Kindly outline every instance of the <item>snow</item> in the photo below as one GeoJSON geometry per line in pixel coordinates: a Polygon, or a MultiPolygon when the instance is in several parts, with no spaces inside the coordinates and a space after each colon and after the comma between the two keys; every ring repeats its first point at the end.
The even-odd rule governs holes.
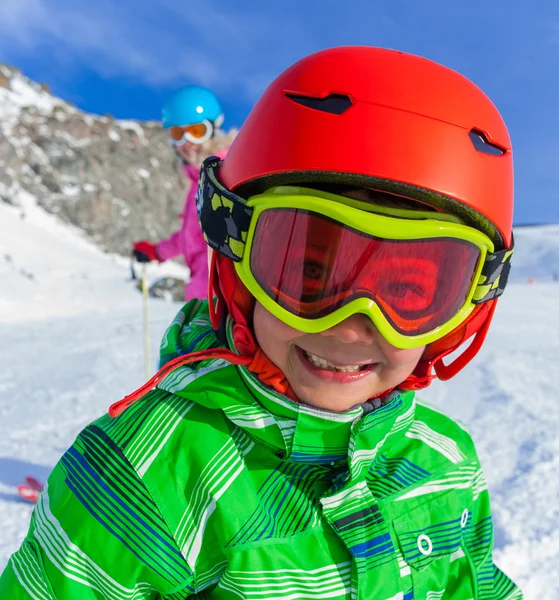
{"type": "Polygon", "coordinates": [[[21,76],[14,76],[11,81],[11,87],[12,91],[19,99],[20,106],[35,106],[40,112],[51,113],[55,106],[64,104],[45,91],[39,91],[21,76]]]}
{"type": "MultiPolygon", "coordinates": [[[[32,108],[42,115],[51,115],[56,107],[63,108],[55,113],[56,119],[61,122],[66,121],[68,115],[77,113],[78,109],[50,93],[18,71],[10,69],[4,65],[0,65],[0,72],[9,82],[9,89],[0,85],[0,131],[7,137],[14,146],[28,146],[31,142],[30,138],[20,135],[16,136],[12,135],[12,127],[17,121],[23,109],[32,108]]],[[[121,141],[121,133],[115,128],[118,127],[122,130],[134,132],[142,144],[146,145],[148,142],[141,124],[136,121],[125,119],[123,120],[115,120],[113,125],[108,132],[109,138],[115,142],[121,141]]],[[[63,137],[74,147],[82,147],[90,144],[91,140],[87,137],[78,140],[66,132],[60,132],[56,134],[63,137]]],[[[87,125],[92,126],[98,121],[109,123],[109,118],[82,113],[82,117],[87,125]]],[[[154,123],[146,122],[145,127],[151,127],[154,123]]]]}
{"type": "Polygon", "coordinates": [[[515,230],[515,254],[513,262],[512,276],[513,280],[526,282],[529,278],[533,278],[537,281],[549,281],[555,273],[559,278],[559,225],[544,225],[542,226],[520,227],[515,230]]]}
{"type": "MultiPolygon", "coordinates": [[[[496,563],[523,587],[526,599],[551,600],[559,597],[559,578],[556,567],[559,563],[559,481],[557,474],[559,467],[559,407],[555,374],[559,352],[559,283],[534,283],[511,283],[501,300],[485,347],[472,365],[449,382],[435,382],[430,389],[420,394],[446,412],[466,423],[474,438],[489,484],[496,530],[496,563]]],[[[540,232],[535,231],[530,246],[544,239],[540,232]]]]}
{"type": "Polygon", "coordinates": [[[61,186],[62,194],[69,198],[78,196],[80,193],[81,189],[80,185],[76,183],[75,185],[65,185],[61,186]]]}
{"type": "Polygon", "coordinates": [[[139,138],[145,141],[145,135],[144,131],[138,122],[130,120],[117,120],[116,124],[123,129],[135,132],[138,137],[139,138]]]}
{"type": "Polygon", "coordinates": [[[118,132],[114,129],[110,129],[108,133],[109,138],[113,141],[115,142],[119,142],[121,139],[121,137],[118,132]]]}
{"type": "MultiPolygon", "coordinates": [[[[103,253],[77,230],[69,227],[37,208],[33,197],[21,191],[15,200],[19,208],[0,203],[0,365],[0,571],[25,535],[32,507],[17,498],[15,487],[28,474],[43,480],[83,426],[106,411],[109,405],[144,383],[142,297],[130,280],[130,264],[126,259],[103,253]]],[[[474,436],[491,491],[496,531],[496,563],[524,589],[526,600],[556,600],[559,596],[559,435],[559,408],[555,379],[559,349],[559,283],[552,280],[553,271],[559,266],[559,225],[516,229],[517,250],[510,284],[503,296],[484,349],[470,367],[449,382],[437,382],[419,396],[465,423],[474,436]]],[[[150,299],[151,366],[156,369],[159,339],[180,305],[150,299]]],[[[185,273],[178,265],[150,265],[149,276],[185,273]]]]}
{"type": "Polygon", "coordinates": [[[67,142],[71,147],[88,147],[91,143],[91,139],[88,137],[84,137],[80,139],[76,138],[68,132],[59,130],[55,132],[56,137],[61,138],[67,142]]]}
{"type": "Polygon", "coordinates": [[[143,168],[140,168],[136,170],[138,174],[141,178],[148,179],[150,176],[150,172],[147,170],[143,168]]]}
{"type": "Polygon", "coordinates": [[[28,79],[18,72],[13,72],[3,66],[2,73],[10,79],[10,89],[0,87],[0,122],[4,125],[8,123],[13,123],[20,113],[23,107],[34,107],[40,112],[46,114],[51,113],[56,106],[68,106],[63,101],[53,96],[46,91],[40,89],[38,85],[28,79]]]}
{"type": "MultiPolygon", "coordinates": [[[[0,203],[0,279],[2,286],[0,293],[0,327],[22,324],[30,320],[34,321],[80,317],[131,310],[138,310],[138,295],[128,280],[130,276],[130,261],[125,258],[105,254],[76,228],[70,227],[37,207],[34,197],[20,189],[13,197],[18,209],[0,203]],[[33,280],[21,276],[22,271],[32,274],[33,280]]],[[[167,263],[163,265],[150,265],[150,279],[166,274],[187,278],[187,270],[174,263],[167,263]]],[[[7,348],[7,344],[2,344],[1,352],[7,348]]],[[[179,309],[174,307],[171,312],[179,309]]]]}

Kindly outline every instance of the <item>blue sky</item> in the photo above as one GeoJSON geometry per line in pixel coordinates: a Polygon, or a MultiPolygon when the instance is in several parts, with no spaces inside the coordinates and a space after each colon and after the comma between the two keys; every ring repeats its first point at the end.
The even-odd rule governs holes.
{"type": "Polygon", "coordinates": [[[162,101],[172,89],[192,82],[210,87],[220,96],[226,112],[226,126],[240,125],[267,84],[286,67],[308,53],[334,45],[363,44],[389,47],[422,55],[460,71],[487,92],[506,119],[513,140],[516,170],[516,223],[559,222],[559,3],[555,0],[543,0],[532,3],[516,0],[469,0],[465,2],[419,0],[245,0],[204,2],[185,0],[18,0],[3,3],[0,12],[0,60],[22,69],[30,78],[50,84],[53,92],[85,110],[99,114],[109,113],[121,118],[158,119],[162,101]]]}

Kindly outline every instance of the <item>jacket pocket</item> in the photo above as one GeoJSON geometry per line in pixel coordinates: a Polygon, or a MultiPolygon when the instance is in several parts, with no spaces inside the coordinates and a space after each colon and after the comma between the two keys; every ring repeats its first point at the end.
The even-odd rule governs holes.
{"type": "Polygon", "coordinates": [[[411,578],[413,597],[423,600],[435,600],[450,599],[455,600],[470,599],[474,597],[473,573],[468,559],[464,552],[464,532],[471,518],[471,492],[462,490],[458,493],[453,490],[423,503],[407,512],[393,521],[394,530],[407,573],[411,578]]]}

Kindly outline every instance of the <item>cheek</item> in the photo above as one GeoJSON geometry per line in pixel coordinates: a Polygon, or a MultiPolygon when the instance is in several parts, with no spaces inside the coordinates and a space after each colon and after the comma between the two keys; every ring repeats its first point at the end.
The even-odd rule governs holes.
{"type": "Polygon", "coordinates": [[[400,349],[393,347],[384,350],[386,356],[389,364],[393,368],[398,368],[411,367],[413,370],[421,358],[425,350],[425,346],[421,346],[421,347],[409,349],[400,349]]]}
{"type": "Polygon", "coordinates": [[[290,327],[278,319],[257,302],[255,306],[253,317],[253,325],[256,338],[258,343],[263,350],[267,353],[267,349],[277,347],[277,345],[285,345],[301,336],[300,332],[290,327]]]}
{"type": "Polygon", "coordinates": [[[177,150],[181,155],[184,158],[192,157],[196,152],[197,148],[192,144],[188,142],[187,142],[181,146],[179,146],[177,150]]]}

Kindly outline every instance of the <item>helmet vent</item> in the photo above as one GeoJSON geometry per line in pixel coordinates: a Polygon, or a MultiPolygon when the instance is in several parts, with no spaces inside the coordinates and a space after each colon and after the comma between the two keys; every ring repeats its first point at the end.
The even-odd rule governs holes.
{"type": "Polygon", "coordinates": [[[490,142],[489,141],[484,133],[475,129],[472,129],[469,134],[469,136],[476,150],[489,155],[498,156],[504,155],[507,151],[505,149],[497,145],[490,142]]]}
{"type": "Polygon", "coordinates": [[[309,108],[323,112],[340,115],[352,106],[352,101],[349,96],[341,94],[330,94],[323,98],[304,96],[290,93],[286,93],[286,96],[293,101],[309,108]]]}

